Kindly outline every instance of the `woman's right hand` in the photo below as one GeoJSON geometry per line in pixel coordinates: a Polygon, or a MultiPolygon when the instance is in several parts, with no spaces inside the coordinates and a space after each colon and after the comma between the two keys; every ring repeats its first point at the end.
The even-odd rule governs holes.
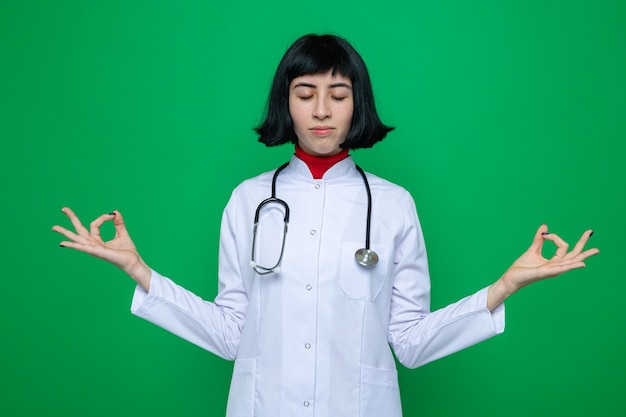
{"type": "Polygon", "coordinates": [[[57,225],[53,226],[52,230],[61,234],[70,240],[61,242],[60,246],[74,249],[104,260],[113,264],[123,270],[143,288],[148,292],[150,284],[151,270],[142,259],[128,233],[121,213],[117,210],[109,214],[103,214],[90,223],[89,230],[83,226],[81,222],[71,209],[63,208],[62,210],[70,220],[76,232],[57,225]],[[113,220],[115,228],[115,235],[112,240],[105,242],[100,235],[100,228],[105,222],[113,220]]]}

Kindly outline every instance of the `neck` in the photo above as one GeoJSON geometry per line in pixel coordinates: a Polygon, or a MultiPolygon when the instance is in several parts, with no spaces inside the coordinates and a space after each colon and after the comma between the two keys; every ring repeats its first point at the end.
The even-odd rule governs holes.
{"type": "Polygon", "coordinates": [[[349,149],[344,149],[336,155],[328,156],[314,156],[307,153],[296,144],[295,149],[295,155],[300,159],[306,163],[314,179],[321,179],[327,170],[329,169],[338,162],[346,158],[349,153],[349,149]]]}

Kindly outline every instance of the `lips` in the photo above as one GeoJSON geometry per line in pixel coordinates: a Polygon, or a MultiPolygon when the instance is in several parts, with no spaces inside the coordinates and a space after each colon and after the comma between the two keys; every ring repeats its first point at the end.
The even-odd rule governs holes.
{"type": "Polygon", "coordinates": [[[310,129],[310,130],[314,135],[322,137],[325,136],[329,135],[334,129],[333,127],[327,126],[316,126],[310,129]]]}

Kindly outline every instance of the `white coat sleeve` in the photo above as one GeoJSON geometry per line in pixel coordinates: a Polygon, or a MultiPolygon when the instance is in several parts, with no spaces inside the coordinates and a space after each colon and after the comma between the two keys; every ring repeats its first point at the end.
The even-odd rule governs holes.
{"type": "Polygon", "coordinates": [[[228,208],[232,203],[232,198],[223,215],[220,236],[220,255],[219,292],[214,302],[206,301],[153,270],[149,293],[137,285],[132,301],[131,312],[223,358],[231,360],[235,359],[240,341],[248,303],[247,295],[241,278],[235,244],[234,224],[228,213],[228,208]]]}
{"type": "Polygon", "coordinates": [[[436,311],[430,313],[430,285],[425,246],[413,200],[408,194],[404,204],[406,227],[394,256],[395,273],[390,312],[389,340],[399,361],[408,368],[414,368],[458,351],[504,332],[504,304],[490,311],[486,307],[487,288],[436,311]]]}

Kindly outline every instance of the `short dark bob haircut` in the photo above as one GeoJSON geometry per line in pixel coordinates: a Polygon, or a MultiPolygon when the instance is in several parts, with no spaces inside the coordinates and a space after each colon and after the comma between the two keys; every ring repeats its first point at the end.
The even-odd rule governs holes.
{"type": "Polygon", "coordinates": [[[344,39],[335,35],[319,35],[309,34],[297,39],[288,49],[279,64],[274,77],[268,100],[265,119],[255,130],[259,135],[259,141],[268,146],[276,146],[289,142],[298,143],[289,109],[289,88],[292,81],[299,76],[311,74],[322,74],[332,70],[333,75],[337,73],[350,79],[352,84],[354,107],[351,128],[341,148],[346,149],[368,148],[384,138],[393,128],[383,124],[377,114],[369,75],[364,61],[355,49],[344,39]]]}

